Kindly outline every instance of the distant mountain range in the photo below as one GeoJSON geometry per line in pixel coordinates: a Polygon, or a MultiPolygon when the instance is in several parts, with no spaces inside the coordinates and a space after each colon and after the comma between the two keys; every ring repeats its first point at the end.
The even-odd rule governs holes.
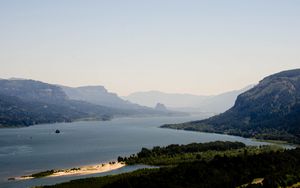
{"type": "Polygon", "coordinates": [[[210,132],[225,133],[247,137],[251,137],[267,139],[275,139],[284,140],[292,142],[300,143],[300,69],[293,70],[285,71],[266,77],[253,88],[243,93],[238,96],[234,106],[224,113],[204,120],[172,125],[165,125],[162,127],[210,132]]]}
{"type": "Polygon", "coordinates": [[[132,102],[151,107],[156,105],[158,103],[162,103],[168,107],[168,108],[180,111],[191,112],[204,112],[221,113],[227,110],[234,105],[234,103],[238,95],[249,89],[253,87],[253,84],[242,89],[227,92],[217,95],[213,95],[209,96],[201,95],[181,94],[165,93],[159,91],[137,92],[133,93],[128,96],[124,97],[123,98],[132,102]]]}
{"type": "Polygon", "coordinates": [[[165,115],[183,115],[183,113],[179,113],[167,110],[165,111],[156,110],[152,108],[144,107],[124,101],[115,94],[107,92],[104,87],[100,86],[92,87],[86,87],[74,88],[49,84],[38,81],[22,79],[0,79],[0,127],[25,126],[44,123],[65,122],[69,122],[77,120],[87,120],[91,119],[100,120],[108,120],[114,117],[127,116],[165,115]]]}

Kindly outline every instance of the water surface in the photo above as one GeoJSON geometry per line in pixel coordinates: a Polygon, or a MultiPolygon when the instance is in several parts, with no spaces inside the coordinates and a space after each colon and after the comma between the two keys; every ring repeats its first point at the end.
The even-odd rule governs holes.
{"type": "MultiPolygon", "coordinates": [[[[218,140],[229,141],[238,141],[243,142],[249,145],[259,145],[263,142],[257,142],[249,139],[233,136],[209,133],[203,133],[187,131],[157,128],[161,125],[168,123],[179,123],[191,120],[195,120],[203,118],[198,116],[188,116],[186,117],[157,117],[135,118],[123,118],[102,122],[85,122],[63,123],[38,125],[24,128],[8,129],[0,129],[0,187],[24,187],[45,184],[52,184],[80,177],[68,177],[46,178],[31,180],[20,182],[8,182],[6,178],[17,176],[53,169],[69,168],[105,162],[116,159],[119,156],[129,155],[138,152],[143,147],[163,146],[170,144],[185,144],[193,142],[206,142],[218,140]],[[57,128],[61,131],[59,134],[54,133],[57,128]]],[[[117,173],[125,171],[129,171],[140,167],[128,167],[112,172],[117,173]]]]}

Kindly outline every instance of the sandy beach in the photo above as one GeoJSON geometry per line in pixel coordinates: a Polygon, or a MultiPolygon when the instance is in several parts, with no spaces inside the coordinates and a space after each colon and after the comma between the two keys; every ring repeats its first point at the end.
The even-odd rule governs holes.
{"type": "MultiPolygon", "coordinates": [[[[113,162],[108,162],[110,163],[94,164],[96,165],[83,166],[75,168],[69,169],[53,170],[55,171],[51,174],[43,177],[50,177],[69,176],[84,175],[100,173],[118,169],[124,167],[125,165],[125,163],[113,162]]],[[[29,176],[25,176],[15,177],[14,180],[26,180],[36,178],[38,177],[33,177],[33,175],[27,175],[29,176]]]]}
{"type": "Polygon", "coordinates": [[[84,175],[98,173],[105,172],[118,169],[125,166],[125,163],[119,163],[115,162],[117,163],[107,163],[92,165],[88,166],[84,166],[80,167],[76,170],[69,169],[57,172],[47,177],[67,176],[70,175],[84,175]]]}

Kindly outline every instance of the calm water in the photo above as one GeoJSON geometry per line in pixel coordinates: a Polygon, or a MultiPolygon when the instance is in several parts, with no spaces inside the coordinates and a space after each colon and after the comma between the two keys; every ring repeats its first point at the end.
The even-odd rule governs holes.
{"type": "MultiPolygon", "coordinates": [[[[204,118],[202,117],[191,116],[189,117],[159,117],[137,118],[123,118],[105,122],[85,122],[65,123],[38,125],[25,128],[11,129],[0,129],[0,187],[25,187],[44,184],[52,184],[80,177],[45,178],[25,181],[13,182],[8,182],[6,178],[29,174],[50,169],[55,169],[68,168],[97,163],[106,162],[110,160],[114,160],[119,156],[123,156],[138,152],[143,147],[152,147],[157,145],[161,146],[171,144],[185,144],[193,142],[206,142],[218,140],[235,141],[240,141],[250,145],[261,145],[262,143],[239,137],[234,136],[184,131],[158,128],[161,125],[167,123],[177,123],[204,118]],[[60,134],[54,134],[56,129],[61,130],[60,134]]],[[[116,173],[128,171],[139,168],[139,165],[134,167],[127,167],[109,173],[116,173]]]]}

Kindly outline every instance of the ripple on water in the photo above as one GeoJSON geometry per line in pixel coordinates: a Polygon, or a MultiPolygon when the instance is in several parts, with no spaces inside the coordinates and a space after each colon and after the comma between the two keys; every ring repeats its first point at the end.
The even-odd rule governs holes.
{"type": "Polygon", "coordinates": [[[16,146],[8,146],[0,147],[0,156],[19,155],[17,154],[27,154],[32,152],[32,147],[31,147],[28,145],[18,145],[16,146]]]}

